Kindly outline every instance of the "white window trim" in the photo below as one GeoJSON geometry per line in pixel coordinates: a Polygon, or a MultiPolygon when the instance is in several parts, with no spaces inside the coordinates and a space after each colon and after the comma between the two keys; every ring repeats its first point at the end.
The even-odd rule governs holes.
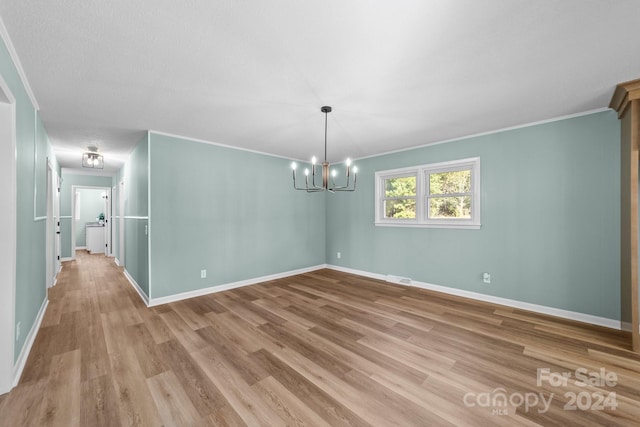
{"type": "Polygon", "coordinates": [[[480,157],[464,159],[430,164],[375,172],[375,226],[404,227],[441,228],[472,229],[477,229],[481,228],[480,167],[480,157]],[[428,185],[428,176],[431,174],[463,169],[471,169],[471,190],[472,204],[471,219],[430,219],[426,208],[428,185]],[[405,176],[416,175],[416,219],[396,219],[384,218],[384,183],[386,179],[405,176]]]}

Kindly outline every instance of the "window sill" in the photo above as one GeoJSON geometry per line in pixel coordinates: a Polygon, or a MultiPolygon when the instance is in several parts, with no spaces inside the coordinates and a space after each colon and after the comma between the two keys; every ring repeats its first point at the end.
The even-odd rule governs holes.
{"type": "Polygon", "coordinates": [[[374,225],[384,227],[397,227],[420,228],[434,228],[457,229],[480,229],[482,225],[478,224],[453,224],[449,223],[445,224],[435,224],[431,223],[427,224],[423,223],[409,223],[387,222],[375,222],[374,225]]]}

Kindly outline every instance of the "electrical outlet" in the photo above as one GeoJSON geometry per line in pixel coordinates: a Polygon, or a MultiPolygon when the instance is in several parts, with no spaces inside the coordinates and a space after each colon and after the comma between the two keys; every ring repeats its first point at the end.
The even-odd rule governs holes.
{"type": "Polygon", "coordinates": [[[491,282],[491,277],[490,273],[486,272],[484,273],[483,274],[483,282],[486,284],[490,284],[491,282]]]}
{"type": "Polygon", "coordinates": [[[201,276],[200,276],[203,280],[205,277],[206,279],[207,271],[206,269],[202,269],[201,272],[201,276]]]}
{"type": "Polygon", "coordinates": [[[21,333],[21,322],[19,321],[16,326],[16,341],[20,341],[19,340],[21,333]]]}
{"type": "Polygon", "coordinates": [[[337,252],[337,259],[340,259],[341,257],[341,252],[337,252]]]}

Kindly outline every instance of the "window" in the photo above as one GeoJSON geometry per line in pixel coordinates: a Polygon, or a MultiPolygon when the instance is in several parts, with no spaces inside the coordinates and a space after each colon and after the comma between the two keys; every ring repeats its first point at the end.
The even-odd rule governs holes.
{"type": "Polygon", "coordinates": [[[454,228],[480,228],[480,158],[471,158],[462,160],[432,164],[400,169],[376,172],[376,212],[375,217],[376,225],[431,227],[454,228]]]}
{"type": "Polygon", "coordinates": [[[387,177],[384,180],[384,210],[384,218],[398,219],[400,220],[416,218],[416,183],[417,179],[415,174],[409,176],[387,177]]]}

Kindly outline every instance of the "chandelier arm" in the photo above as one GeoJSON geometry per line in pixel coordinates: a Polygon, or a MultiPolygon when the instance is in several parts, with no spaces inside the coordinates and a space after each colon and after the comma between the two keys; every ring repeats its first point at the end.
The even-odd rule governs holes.
{"type": "MultiPolygon", "coordinates": [[[[350,182],[350,175],[351,177],[350,171],[350,167],[348,167],[346,177],[347,175],[346,185],[336,187],[334,182],[333,190],[341,191],[343,189],[349,188],[350,182]]],[[[356,175],[357,174],[354,174],[354,178],[356,175]]]]}
{"type": "Polygon", "coordinates": [[[336,191],[341,191],[352,192],[356,190],[357,176],[357,174],[354,174],[353,188],[348,188],[349,186],[349,184],[343,187],[332,188],[331,190],[335,192],[336,191]]]}
{"type": "Polygon", "coordinates": [[[295,190],[306,190],[306,188],[302,187],[297,187],[296,182],[296,173],[294,169],[293,172],[293,186],[295,190]]]}
{"type": "MultiPolygon", "coordinates": [[[[315,171],[316,165],[314,164],[311,165],[312,177],[312,187],[310,188],[318,188],[315,182],[315,171]]],[[[308,185],[307,188],[308,189],[309,189],[308,185]]]]}
{"type": "Polygon", "coordinates": [[[333,190],[338,190],[344,189],[349,187],[350,181],[349,176],[347,176],[347,178],[346,185],[342,186],[335,186],[335,182],[334,185],[333,190]]]}
{"type": "Polygon", "coordinates": [[[315,175],[316,165],[312,165],[312,188],[318,189],[320,190],[324,190],[324,188],[320,186],[318,186],[315,182],[315,175]]]}

